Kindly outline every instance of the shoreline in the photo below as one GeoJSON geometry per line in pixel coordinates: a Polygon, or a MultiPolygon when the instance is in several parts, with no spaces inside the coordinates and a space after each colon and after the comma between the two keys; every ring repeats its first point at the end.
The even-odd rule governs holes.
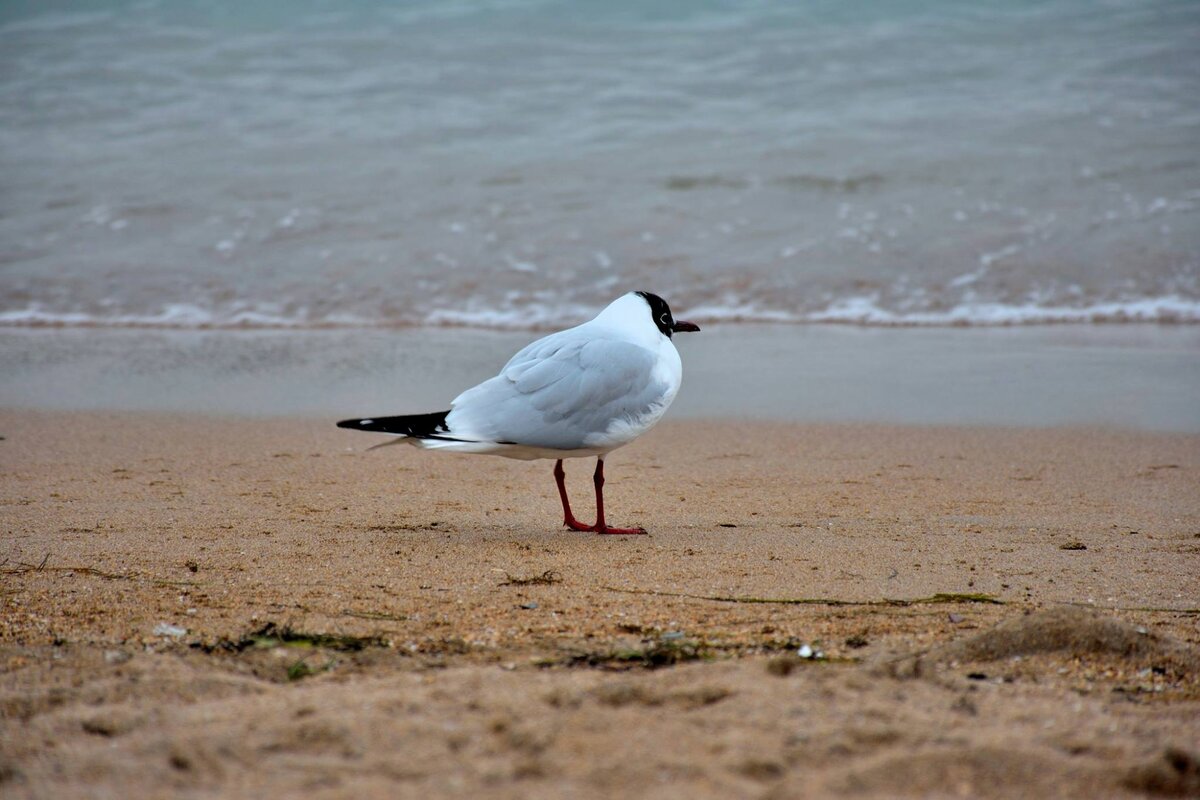
{"type": "MultiPolygon", "coordinates": [[[[990,302],[961,304],[944,311],[899,312],[878,306],[873,298],[853,296],[834,301],[828,307],[801,312],[754,308],[745,304],[730,306],[701,303],[689,316],[706,325],[836,325],[889,329],[920,328],[933,329],[1045,327],[1091,325],[1200,325],[1200,301],[1171,294],[1120,301],[1103,301],[1080,307],[990,302]]],[[[160,313],[97,317],[85,313],[45,311],[37,302],[31,308],[0,311],[0,328],[7,329],[221,331],[278,331],[446,329],[469,329],[499,332],[552,332],[588,320],[604,306],[570,305],[569,312],[554,314],[539,308],[465,311],[449,308],[432,310],[423,318],[394,320],[365,318],[336,314],[324,319],[289,318],[273,313],[241,310],[223,314],[185,303],[168,303],[160,313]]]]}
{"type": "MultiPolygon", "coordinates": [[[[1078,425],[1200,433],[1200,408],[1190,400],[1200,394],[1200,326],[1065,326],[995,329],[899,329],[749,324],[712,326],[677,343],[684,365],[684,385],[668,416],[675,419],[765,419],[800,423],[845,422],[1053,427],[1078,425]]],[[[0,369],[9,377],[0,388],[0,408],[206,413],[260,416],[347,416],[443,409],[461,390],[495,374],[508,357],[540,334],[459,329],[407,329],[368,331],[104,331],[0,329],[0,369]]]]}

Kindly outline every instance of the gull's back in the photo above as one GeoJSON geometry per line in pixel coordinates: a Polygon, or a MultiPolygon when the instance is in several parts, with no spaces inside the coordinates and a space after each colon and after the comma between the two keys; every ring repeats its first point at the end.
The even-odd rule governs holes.
{"type": "Polygon", "coordinates": [[[592,321],[535,341],[516,354],[495,377],[464,392],[453,401],[446,422],[458,442],[429,442],[422,445],[526,458],[602,455],[633,440],[654,425],[663,415],[680,387],[682,370],[679,356],[670,340],[655,328],[644,300],[632,294],[618,299],[592,321]]]}

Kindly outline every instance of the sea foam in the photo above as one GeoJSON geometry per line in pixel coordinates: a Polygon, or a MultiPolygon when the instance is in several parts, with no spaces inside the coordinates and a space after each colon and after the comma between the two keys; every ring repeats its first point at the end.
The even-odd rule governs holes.
{"type": "MultiPolygon", "coordinates": [[[[1163,324],[1200,324],[1200,301],[1174,296],[1093,303],[1079,306],[966,302],[941,310],[897,311],[882,307],[874,296],[856,296],[835,300],[820,310],[796,311],[766,308],[747,302],[710,303],[676,308],[680,316],[701,323],[843,324],[870,327],[989,327],[1058,324],[1154,323],[1163,324]]],[[[493,309],[469,302],[462,308],[436,308],[419,315],[386,317],[340,312],[316,316],[301,312],[291,315],[254,309],[210,310],[193,304],[175,303],[153,313],[104,315],[79,312],[53,312],[36,303],[24,309],[0,312],[0,327],[66,327],[196,329],[292,329],[420,327],[455,327],[501,330],[542,330],[572,326],[590,318],[601,308],[578,303],[513,305],[493,309]]]]}

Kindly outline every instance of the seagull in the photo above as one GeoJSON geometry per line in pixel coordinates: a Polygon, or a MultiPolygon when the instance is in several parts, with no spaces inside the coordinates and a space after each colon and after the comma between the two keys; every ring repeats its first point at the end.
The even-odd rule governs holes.
{"type": "Polygon", "coordinates": [[[692,322],[675,320],[667,303],[655,293],[637,291],[619,297],[588,322],[534,341],[512,357],[498,375],[461,393],[444,412],[344,420],[337,423],[340,428],[391,434],[401,438],[381,444],[408,443],[425,449],[496,455],[522,460],[555,459],[554,475],[563,507],[565,525],[571,530],[609,534],[646,534],[643,528],[615,528],[606,524],[603,497],[605,455],[641,436],[662,418],[681,386],[682,363],[672,340],[673,333],[700,331],[692,322]],[[597,462],[593,477],[596,496],[596,524],[581,524],[572,513],[564,481],[563,459],[596,456],[597,462]]]}

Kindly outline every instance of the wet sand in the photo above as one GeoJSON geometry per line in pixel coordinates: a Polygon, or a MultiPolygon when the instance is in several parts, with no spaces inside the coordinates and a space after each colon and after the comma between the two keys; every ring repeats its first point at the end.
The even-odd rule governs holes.
{"type": "MultiPolygon", "coordinates": [[[[1031,326],[951,329],[768,324],[705,324],[702,334],[676,337],[684,365],[684,386],[670,410],[671,419],[744,419],[835,423],[880,422],[909,425],[1097,426],[1200,434],[1200,325],[1031,326]]],[[[441,410],[464,388],[494,376],[516,351],[540,336],[539,332],[441,328],[293,330],[0,329],[0,407],[74,411],[159,411],[194,414],[335,417],[441,410]]]]}
{"type": "MultiPolygon", "coordinates": [[[[1200,436],[1087,428],[1023,429],[687,421],[667,423],[607,461],[609,523],[645,526],[648,537],[601,537],[564,531],[548,463],[436,455],[401,446],[365,454],[370,437],[335,429],[327,420],[4,411],[0,413],[3,572],[0,576],[0,789],[6,797],[210,796],[771,797],[839,796],[1112,797],[1200,793],[1200,436]]],[[[578,514],[591,515],[590,460],[566,463],[578,514]]]]}

